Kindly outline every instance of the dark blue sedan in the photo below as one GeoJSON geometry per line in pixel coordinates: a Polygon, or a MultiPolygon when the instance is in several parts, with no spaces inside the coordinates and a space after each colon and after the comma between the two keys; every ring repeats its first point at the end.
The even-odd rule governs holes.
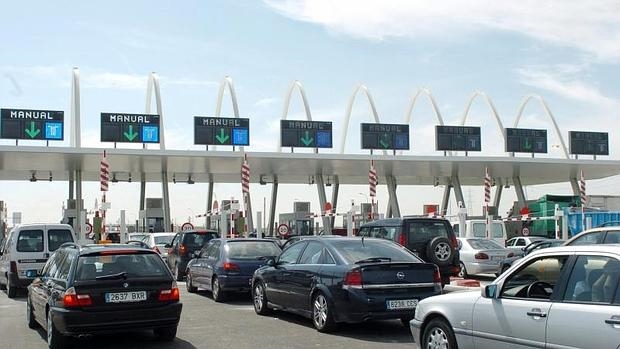
{"type": "Polygon", "coordinates": [[[311,318],[316,329],[322,332],[334,331],[338,322],[360,322],[372,319],[400,319],[406,326],[413,317],[418,301],[427,297],[441,294],[441,278],[438,268],[433,264],[424,262],[407,249],[391,241],[381,239],[352,237],[312,237],[289,245],[276,259],[270,259],[266,266],[256,270],[252,283],[252,294],[255,312],[260,315],[265,315],[275,309],[288,311],[311,318]]]}
{"type": "Polygon", "coordinates": [[[200,288],[211,290],[213,298],[217,303],[224,300],[228,292],[249,292],[254,271],[265,264],[267,260],[275,258],[282,251],[276,241],[271,239],[238,239],[221,239],[212,239],[188,264],[186,271],[186,287],[189,292],[196,292],[200,288]]]}

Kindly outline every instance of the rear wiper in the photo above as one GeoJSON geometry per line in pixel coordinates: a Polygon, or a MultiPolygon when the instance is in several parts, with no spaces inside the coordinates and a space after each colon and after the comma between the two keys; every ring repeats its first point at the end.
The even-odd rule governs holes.
{"type": "Polygon", "coordinates": [[[127,273],[123,271],[118,273],[105,275],[101,276],[98,276],[94,279],[98,280],[117,279],[122,279],[120,278],[126,279],[126,275],[127,273]]]}
{"type": "Polygon", "coordinates": [[[355,264],[372,263],[386,262],[390,262],[391,260],[391,258],[387,257],[373,257],[369,258],[357,261],[355,264]]]}

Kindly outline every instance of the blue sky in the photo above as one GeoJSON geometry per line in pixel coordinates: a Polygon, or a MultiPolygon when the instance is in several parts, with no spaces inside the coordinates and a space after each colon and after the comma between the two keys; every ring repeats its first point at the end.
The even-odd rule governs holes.
{"type": "MultiPolygon", "coordinates": [[[[167,149],[204,149],[193,144],[192,116],[213,116],[220,81],[227,75],[234,80],[241,116],[251,119],[251,151],[275,151],[285,94],[292,80],[301,80],[308,97],[314,120],[334,121],[334,149],[323,152],[338,152],[346,105],[356,84],[365,83],[374,98],[382,123],[402,123],[411,96],[422,86],[432,91],[446,124],[458,124],[470,96],[479,90],[491,97],[505,126],[512,126],[519,105],[526,94],[538,94],[546,100],[559,123],[565,140],[569,130],[610,131],[610,159],[618,159],[615,128],[620,101],[620,44],[620,4],[616,1],[520,1],[516,2],[462,1],[340,1],[318,0],[296,1],[212,1],[175,2],[143,1],[71,2],[4,3],[0,25],[0,107],[65,110],[67,119],[70,111],[71,69],[78,66],[81,75],[82,143],[85,147],[110,147],[99,141],[99,113],[105,111],[144,113],[147,74],[155,70],[161,81],[167,149]]],[[[24,221],[55,221],[60,218],[61,206],[67,195],[67,183],[0,182],[0,200],[7,202],[10,212],[23,211],[24,221]],[[37,194],[36,201],[23,192],[37,194]]],[[[421,97],[413,112],[410,155],[435,155],[433,129],[436,122],[428,101],[421,97]]],[[[207,186],[199,185],[171,184],[172,218],[178,223],[205,210],[207,186]]],[[[483,126],[482,156],[505,156],[496,125],[484,100],[478,97],[470,111],[467,124],[483,126]]],[[[112,204],[111,220],[116,220],[120,209],[126,209],[130,220],[137,218],[139,184],[113,183],[108,197],[112,204]]],[[[423,203],[440,203],[443,188],[401,187],[397,189],[403,213],[420,213],[423,203]]],[[[557,138],[538,103],[530,103],[519,126],[548,129],[550,149],[548,157],[562,158],[557,138]]],[[[293,200],[310,201],[318,211],[317,188],[306,185],[281,186],[277,211],[290,212],[293,200]]],[[[354,106],[345,153],[360,153],[358,123],[372,120],[367,101],[359,95],[354,106]]],[[[588,194],[618,194],[617,177],[588,183],[588,194]]],[[[342,186],[340,203],[366,201],[367,186],[342,186]]],[[[570,184],[526,188],[530,200],[545,193],[570,194],[570,184]]],[[[479,213],[483,198],[483,187],[464,188],[473,213],[479,213]]],[[[270,197],[270,186],[251,185],[254,210],[262,210],[264,197],[270,197]]],[[[241,196],[240,185],[216,185],[217,199],[241,196]]],[[[97,182],[84,184],[86,207],[91,207],[100,195],[97,182]]],[[[293,96],[288,119],[305,118],[299,96],[293,96]]],[[[161,196],[160,185],[147,185],[147,197],[161,196]]],[[[384,212],[388,191],[379,186],[380,211],[384,212]]],[[[515,196],[507,192],[500,212],[505,212],[515,196]]],[[[226,97],[221,115],[232,115],[230,99],[226,97]]],[[[68,138],[51,146],[69,146],[68,138]]],[[[0,144],[9,145],[15,142],[0,139],[0,144]]],[[[23,145],[41,145],[34,141],[23,145]]]]}

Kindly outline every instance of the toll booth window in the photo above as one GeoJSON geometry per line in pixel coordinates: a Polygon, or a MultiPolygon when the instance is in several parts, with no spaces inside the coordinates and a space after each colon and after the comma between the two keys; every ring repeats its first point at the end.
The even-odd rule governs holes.
{"type": "Polygon", "coordinates": [[[18,252],[41,252],[44,250],[43,235],[43,230],[22,230],[19,234],[16,248],[18,252]]]}
{"type": "Polygon", "coordinates": [[[48,243],[49,251],[54,251],[60,247],[63,243],[68,242],[73,242],[73,238],[70,230],[64,229],[49,229],[48,232],[48,243]]]}

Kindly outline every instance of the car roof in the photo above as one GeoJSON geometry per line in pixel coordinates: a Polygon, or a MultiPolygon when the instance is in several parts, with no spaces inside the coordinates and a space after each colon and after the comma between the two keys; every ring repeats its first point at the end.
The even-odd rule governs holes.
{"type": "Polygon", "coordinates": [[[409,221],[432,221],[445,222],[449,223],[446,219],[433,217],[423,216],[406,216],[399,218],[393,218],[381,219],[366,223],[362,225],[362,227],[371,226],[396,226],[402,224],[402,222],[406,220],[409,221]]]}
{"type": "MultiPolygon", "coordinates": [[[[155,233],[149,233],[153,236],[173,236],[177,234],[174,232],[157,232],[155,233]]],[[[147,234],[149,234],[148,232],[147,234]]]]}
{"type": "Polygon", "coordinates": [[[620,256],[620,244],[600,244],[596,245],[583,245],[565,246],[553,247],[542,249],[532,253],[532,255],[559,252],[584,253],[582,252],[591,253],[599,253],[604,252],[616,254],[620,256]]]}
{"type": "Polygon", "coordinates": [[[72,246],[79,249],[79,254],[82,255],[95,253],[105,251],[115,251],[113,250],[122,251],[136,251],[154,253],[158,253],[150,249],[140,247],[136,245],[130,244],[118,244],[114,243],[106,244],[89,244],[80,246],[76,244],[68,244],[64,244],[61,246],[68,247],[72,246]]]}
{"type": "Polygon", "coordinates": [[[245,242],[249,241],[252,242],[267,242],[276,243],[277,245],[277,241],[273,239],[263,238],[215,238],[217,239],[212,239],[212,241],[221,241],[225,243],[230,242],[236,242],[240,241],[245,242]]]}

